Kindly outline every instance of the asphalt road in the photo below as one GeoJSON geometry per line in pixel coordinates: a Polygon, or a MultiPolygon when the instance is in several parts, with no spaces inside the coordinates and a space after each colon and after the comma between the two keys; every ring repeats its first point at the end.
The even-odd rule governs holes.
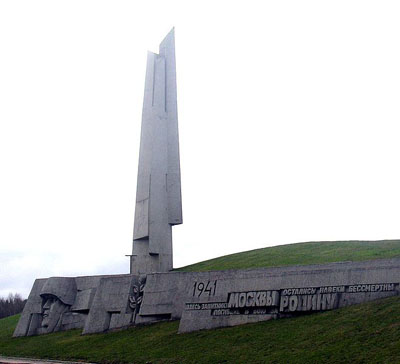
{"type": "Polygon", "coordinates": [[[74,362],[66,361],[52,360],[40,359],[22,358],[10,357],[6,357],[0,356],[0,364],[96,364],[94,363],[74,362]]]}

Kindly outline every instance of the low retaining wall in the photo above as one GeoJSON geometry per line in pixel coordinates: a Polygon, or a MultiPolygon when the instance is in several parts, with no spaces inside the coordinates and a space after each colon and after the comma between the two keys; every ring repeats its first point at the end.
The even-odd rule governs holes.
{"type": "Polygon", "coordinates": [[[203,272],[177,272],[148,274],[147,276],[129,275],[92,276],[71,278],[57,277],[36,280],[14,334],[15,337],[35,335],[81,327],[83,334],[101,332],[134,325],[173,319],[180,319],[179,333],[188,332],[197,330],[236,325],[333,309],[400,294],[400,258],[359,262],[345,262],[303,266],[294,266],[258,269],[203,272]]]}

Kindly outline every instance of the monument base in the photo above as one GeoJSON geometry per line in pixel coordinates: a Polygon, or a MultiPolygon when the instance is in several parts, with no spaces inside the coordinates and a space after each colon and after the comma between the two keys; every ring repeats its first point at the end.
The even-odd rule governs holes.
{"type": "Polygon", "coordinates": [[[282,267],[258,269],[203,272],[182,272],[154,273],[143,276],[130,274],[122,275],[90,276],[70,278],[64,277],[56,277],[36,280],[14,333],[14,337],[35,335],[77,328],[82,328],[82,334],[103,332],[114,329],[167,320],[180,320],[179,333],[275,319],[334,309],[399,294],[400,290],[400,258],[359,262],[346,262],[315,265],[282,267]]]}

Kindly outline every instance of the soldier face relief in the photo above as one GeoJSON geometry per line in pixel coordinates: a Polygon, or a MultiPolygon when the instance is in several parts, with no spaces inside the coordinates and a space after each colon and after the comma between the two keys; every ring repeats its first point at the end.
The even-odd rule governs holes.
{"type": "Polygon", "coordinates": [[[56,327],[60,324],[61,315],[68,310],[69,306],[63,304],[56,296],[48,295],[43,297],[42,316],[41,331],[46,332],[53,332],[56,327]]]}

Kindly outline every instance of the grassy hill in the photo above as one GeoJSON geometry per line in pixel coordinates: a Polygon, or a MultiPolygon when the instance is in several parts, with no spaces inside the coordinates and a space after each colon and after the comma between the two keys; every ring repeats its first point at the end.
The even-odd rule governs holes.
{"type": "Polygon", "coordinates": [[[278,246],[259,249],[233,254],[205,261],[177,269],[184,271],[203,271],[233,269],[240,269],[266,267],[293,265],[317,264],[342,261],[360,261],[400,256],[400,240],[383,240],[381,241],[359,241],[309,242],[278,246]]]}
{"type": "MultiPolygon", "coordinates": [[[[294,318],[220,329],[177,335],[178,322],[167,322],[110,333],[81,336],[79,330],[75,330],[36,337],[11,339],[11,336],[19,317],[19,315],[0,320],[0,355],[48,358],[64,360],[80,360],[103,363],[282,363],[400,363],[400,297],[390,298],[337,310],[294,318]]],[[[340,242],[304,243],[261,249],[227,256],[181,268],[183,270],[207,270],[331,262],[345,260],[362,260],[400,256],[400,241],[382,241],[380,242],[340,242]]]]}

